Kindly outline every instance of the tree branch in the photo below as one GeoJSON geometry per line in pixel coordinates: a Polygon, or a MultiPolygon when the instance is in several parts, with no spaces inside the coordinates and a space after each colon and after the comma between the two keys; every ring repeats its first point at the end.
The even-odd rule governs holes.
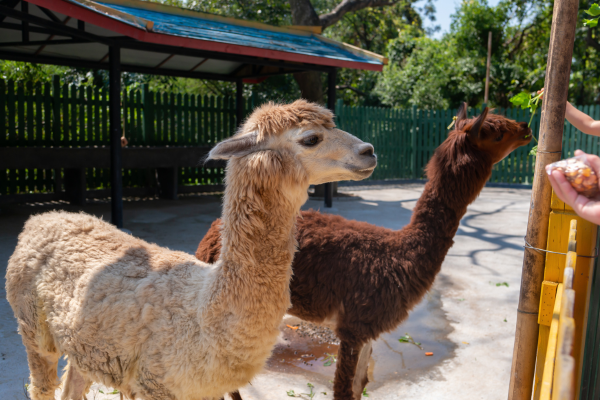
{"type": "Polygon", "coordinates": [[[344,0],[329,13],[325,14],[319,16],[320,24],[324,29],[338,22],[347,12],[354,12],[369,7],[379,7],[388,6],[396,4],[399,0],[344,0]]]}
{"type": "MultiPolygon", "coordinates": [[[[533,23],[522,29],[518,41],[511,51],[509,52],[508,57],[512,60],[515,54],[520,48],[526,35],[526,31],[534,27],[534,23],[533,23]]],[[[513,38],[506,44],[511,44],[514,40],[514,38],[513,38]]]]}
{"type": "Polygon", "coordinates": [[[367,97],[368,97],[368,94],[360,90],[348,85],[340,85],[336,86],[337,91],[338,90],[350,89],[349,90],[353,91],[360,96],[367,97]]]}

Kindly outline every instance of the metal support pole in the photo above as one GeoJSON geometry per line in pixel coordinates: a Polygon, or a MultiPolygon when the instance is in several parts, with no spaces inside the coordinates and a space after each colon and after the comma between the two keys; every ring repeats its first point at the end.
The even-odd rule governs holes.
{"type": "MultiPolygon", "coordinates": [[[[335,114],[336,92],[337,69],[333,69],[332,71],[328,73],[328,92],[327,107],[335,114]]],[[[327,209],[332,207],[333,193],[333,183],[329,182],[324,184],[324,205],[327,209]]]]}
{"type": "Polygon", "coordinates": [[[491,63],[491,57],[492,37],[492,33],[491,30],[488,34],[488,51],[487,55],[486,74],[485,86],[484,97],[484,102],[487,106],[489,95],[489,79],[491,63]]]}
{"type": "MultiPolygon", "coordinates": [[[[579,4],[579,0],[555,0],[554,5],[551,34],[546,73],[545,93],[541,115],[540,134],[532,192],[526,238],[527,243],[536,248],[546,249],[552,189],[545,172],[545,165],[561,159],[562,139],[568,89],[579,4]]],[[[524,254],[522,275],[512,367],[508,400],[531,400],[539,329],[538,318],[541,286],[543,279],[545,263],[545,257],[538,252],[526,250],[524,254]]]]}
{"type": "Polygon", "coordinates": [[[122,137],[121,122],[120,81],[121,77],[120,62],[120,48],[112,45],[109,49],[109,116],[110,138],[111,192],[111,222],[119,228],[123,228],[123,209],[122,166],[121,135],[122,137]]]}
{"type": "Polygon", "coordinates": [[[236,123],[238,128],[240,127],[243,121],[244,115],[244,109],[243,86],[243,81],[239,78],[236,82],[236,123]]]}

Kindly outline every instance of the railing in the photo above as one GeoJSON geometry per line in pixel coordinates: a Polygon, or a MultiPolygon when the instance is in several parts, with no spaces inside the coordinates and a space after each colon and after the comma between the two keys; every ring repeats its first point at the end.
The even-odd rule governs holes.
{"type": "MultiPolygon", "coordinates": [[[[102,89],[61,84],[56,76],[52,83],[38,84],[0,80],[0,147],[84,147],[108,145],[108,93],[102,89]]],[[[233,133],[236,127],[234,99],[151,92],[144,86],[141,90],[125,90],[122,94],[122,114],[124,131],[130,146],[210,146],[233,133]]],[[[448,127],[457,110],[421,110],[414,108],[406,110],[369,107],[347,107],[339,100],[335,109],[338,127],[374,144],[380,162],[371,179],[423,178],[425,165],[448,133],[448,127]]],[[[5,169],[5,173],[0,173],[0,196],[27,193],[44,193],[53,192],[64,176],[62,169],[22,169],[5,169]]],[[[494,167],[491,181],[501,183],[531,184],[534,168],[534,158],[528,154],[534,142],[527,147],[519,148],[494,167]]],[[[224,173],[221,168],[202,168],[187,167],[179,169],[179,185],[220,184],[224,173]]],[[[563,157],[571,156],[577,147],[594,154],[600,151],[598,138],[582,134],[567,123],[565,127],[563,157]]],[[[109,185],[109,174],[106,168],[87,168],[85,172],[87,189],[106,189],[109,185]]],[[[125,187],[145,187],[152,172],[141,169],[123,169],[123,183],[125,187]]],[[[529,121],[529,110],[499,108],[496,112],[519,121],[529,121]]],[[[596,119],[600,119],[600,106],[578,107],[596,119]]],[[[533,119],[532,128],[535,136],[539,130],[539,113],[533,119]]],[[[252,98],[246,101],[246,114],[254,108],[255,103],[252,98]]],[[[477,115],[481,110],[469,109],[469,116],[477,115]]]]}
{"type": "Polygon", "coordinates": [[[575,396],[575,372],[576,362],[572,354],[575,337],[575,322],[574,318],[575,294],[573,283],[577,259],[577,243],[576,239],[577,231],[577,220],[573,219],[570,224],[567,259],[564,271],[562,283],[544,282],[546,292],[543,294],[539,317],[539,324],[547,324],[548,320],[550,303],[548,299],[550,293],[555,289],[555,297],[551,315],[550,326],[543,369],[540,373],[542,377],[539,392],[533,397],[542,400],[573,400],[575,396]]]}
{"type": "MultiPolygon", "coordinates": [[[[599,285],[593,285],[598,243],[598,226],[580,217],[553,193],[548,224],[548,238],[546,248],[544,273],[540,297],[538,316],[539,327],[534,384],[533,400],[568,400],[573,399],[592,400],[587,394],[594,389],[596,384],[588,372],[589,364],[596,365],[595,360],[590,360],[586,353],[590,346],[586,346],[588,339],[594,342],[595,336],[588,333],[597,326],[589,316],[598,310],[599,285]]],[[[527,251],[540,251],[528,247],[527,251]]]]}

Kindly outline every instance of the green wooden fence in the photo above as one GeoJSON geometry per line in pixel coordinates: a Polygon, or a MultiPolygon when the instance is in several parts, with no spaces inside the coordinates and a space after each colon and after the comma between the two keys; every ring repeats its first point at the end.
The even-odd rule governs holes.
{"type": "MultiPolygon", "coordinates": [[[[108,90],[62,84],[56,76],[53,82],[44,85],[0,80],[0,146],[79,147],[109,145],[108,117],[108,90]]],[[[235,132],[235,101],[231,98],[185,95],[169,93],[155,93],[144,88],[140,90],[123,91],[121,96],[123,129],[130,146],[189,146],[212,145],[235,132]]],[[[63,172],[53,170],[21,169],[11,169],[0,175],[0,194],[41,193],[54,191],[54,174],[63,172]]],[[[222,183],[223,169],[182,168],[179,183],[185,185],[209,184],[222,183]]],[[[109,187],[109,169],[90,168],[86,170],[87,189],[99,189],[109,187]]],[[[123,174],[124,187],[146,186],[148,181],[147,171],[138,169],[124,169],[123,174]]]]}
{"type": "MultiPolygon", "coordinates": [[[[336,116],[339,127],[374,145],[378,158],[378,166],[370,179],[415,179],[424,178],[424,168],[436,148],[447,138],[448,128],[458,110],[443,110],[395,109],[368,107],[346,107],[339,101],[336,108],[336,116]]],[[[536,159],[528,154],[536,143],[533,139],[529,146],[518,148],[494,167],[490,182],[518,184],[532,184],[536,159]]],[[[572,156],[577,148],[590,153],[600,154],[600,138],[583,134],[566,121],[563,139],[563,159],[572,156]]],[[[529,110],[500,108],[493,111],[515,120],[528,122],[530,118],[529,110]]],[[[596,120],[600,120],[600,104],[578,108],[596,120]]],[[[535,137],[539,137],[540,112],[532,120],[531,128],[535,137]]],[[[469,116],[477,115],[482,111],[470,108],[468,112],[469,116]]]]}
{"type": "MultiPolygon", "coordinates": [[[[108,90],[61,84],[59,76],[51,83],[33,85],[29,82],[0,81],[0,146],[9,147],[31,146],[76,147],[108,145],[108,90]]],[[[145,87],[140,90],[122,91],[122,115],[124,131],[130,146],[192,146],[211,145],[232,134],[236,127],[234,99],[151,92],[145,87]]],[[[337,123],[339,127],[373,144],[380,161],[371,179],[424,178],[423,169],[437,147],[447,136],[448,128],[457,110],[421,110],[414,108],[406,110],[368,107],[347,107],[339,100],[336,107],[337,123]]],[[[0,195],[54,192],[55,175],[63,172],[59,170],[10,169],[0,174],[0,195]]],[[[531,184],[535,159],[528,155],[532,142],[529,147],[516,150],[494,168],[491,182],[531,184]]],[[[598,138],[585,135],[566,122],[563,147],[563,157],[571,156],[577,147],[597,155],[600,151],[598,138]]],[[[182,168],[179,179],[181,186],[222,183],[223,173],[222,169],[182,168]]],[[[88,190],[109,187],[109,173],[107,169],[91,168],[86,171],[88,190]]],[[[147,186],[148,182],[148,170],[125,169],[122,174],[125,187],[147,186]]],[[[529,110],[499,109],[494,111],[518,121],[529,121],[529,110]]],[[[577,107],[596,119],[600,119],[600,105],[577,107]]],[[[532,124],[534,135],[539,136],[539,112],[532,124]]],[[[246,113],[253,109],[255,101],[251,98],[247,102],[246,113]]],[[[476,115],[481,110],[469,109],[469,115],[476,115]]]]}

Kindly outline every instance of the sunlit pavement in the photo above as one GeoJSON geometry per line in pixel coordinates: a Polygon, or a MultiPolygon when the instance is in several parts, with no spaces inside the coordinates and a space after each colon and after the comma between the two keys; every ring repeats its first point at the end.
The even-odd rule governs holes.
{"type": "MultiPolygon", "coordinates": [[[[526,228],[530,189],[485,188],[480,196],[469,208],[432,290],[404,323],[393,332],[383,335],[375,344],[369,372],[371,382],[367,386],[368,399],[506,399],[508,389],[523,250],[522,246],[526,228]],[[407,333],[422,345],[423,350],[410,343],[401,343],[397,340],[407,333]],[[425,357],[425,351],[433,351],[433,357],[425,357]]],[[[309,383],[314,386],[314,399],[331,399],[335,364],[325,367],[327,354],[336,351],[336,345],[322,345],[285,326],[298,326],[299,320],[287,317],[282,326],[281,340],[265,370],[240,392],[245,400],[289,399],[287,392],[293,390],[295,394],[310,393],[309,383]]],[[[220,212],[221,199],[217,196],[193,196],[174,201],[161,200],[125,202],[124,225],[135,235],[168,248],[194,253],[198,243],[220,212]]],[[[325,211],[397,230],[409,222],[412,210],[423,189],[423,184],[412,184],[350,187],[340,188],[345,197],[334,198],[334,207],[325,211]]],[[[25,399],[23,386],[29,379],[25,350],[16,331],[16,322],[7,300],[3,281],[0,292],[0,399],[25,399]]],[[[24,205],[0,207],[0,269],[3,280],[7,262],[16,244],[18,233],[29,215],[57,208],[73,211],[83,211],[109,219],[109,203],[104,202],[78,207],[58,204],[39,206],[24,205]]],[[[108,394],[112,390],[95,385],[87,400],[118,400],[119,394],[108,394]]],[[[324,209],[322,201],[309,200],[304,208],[324,209]]]]}

